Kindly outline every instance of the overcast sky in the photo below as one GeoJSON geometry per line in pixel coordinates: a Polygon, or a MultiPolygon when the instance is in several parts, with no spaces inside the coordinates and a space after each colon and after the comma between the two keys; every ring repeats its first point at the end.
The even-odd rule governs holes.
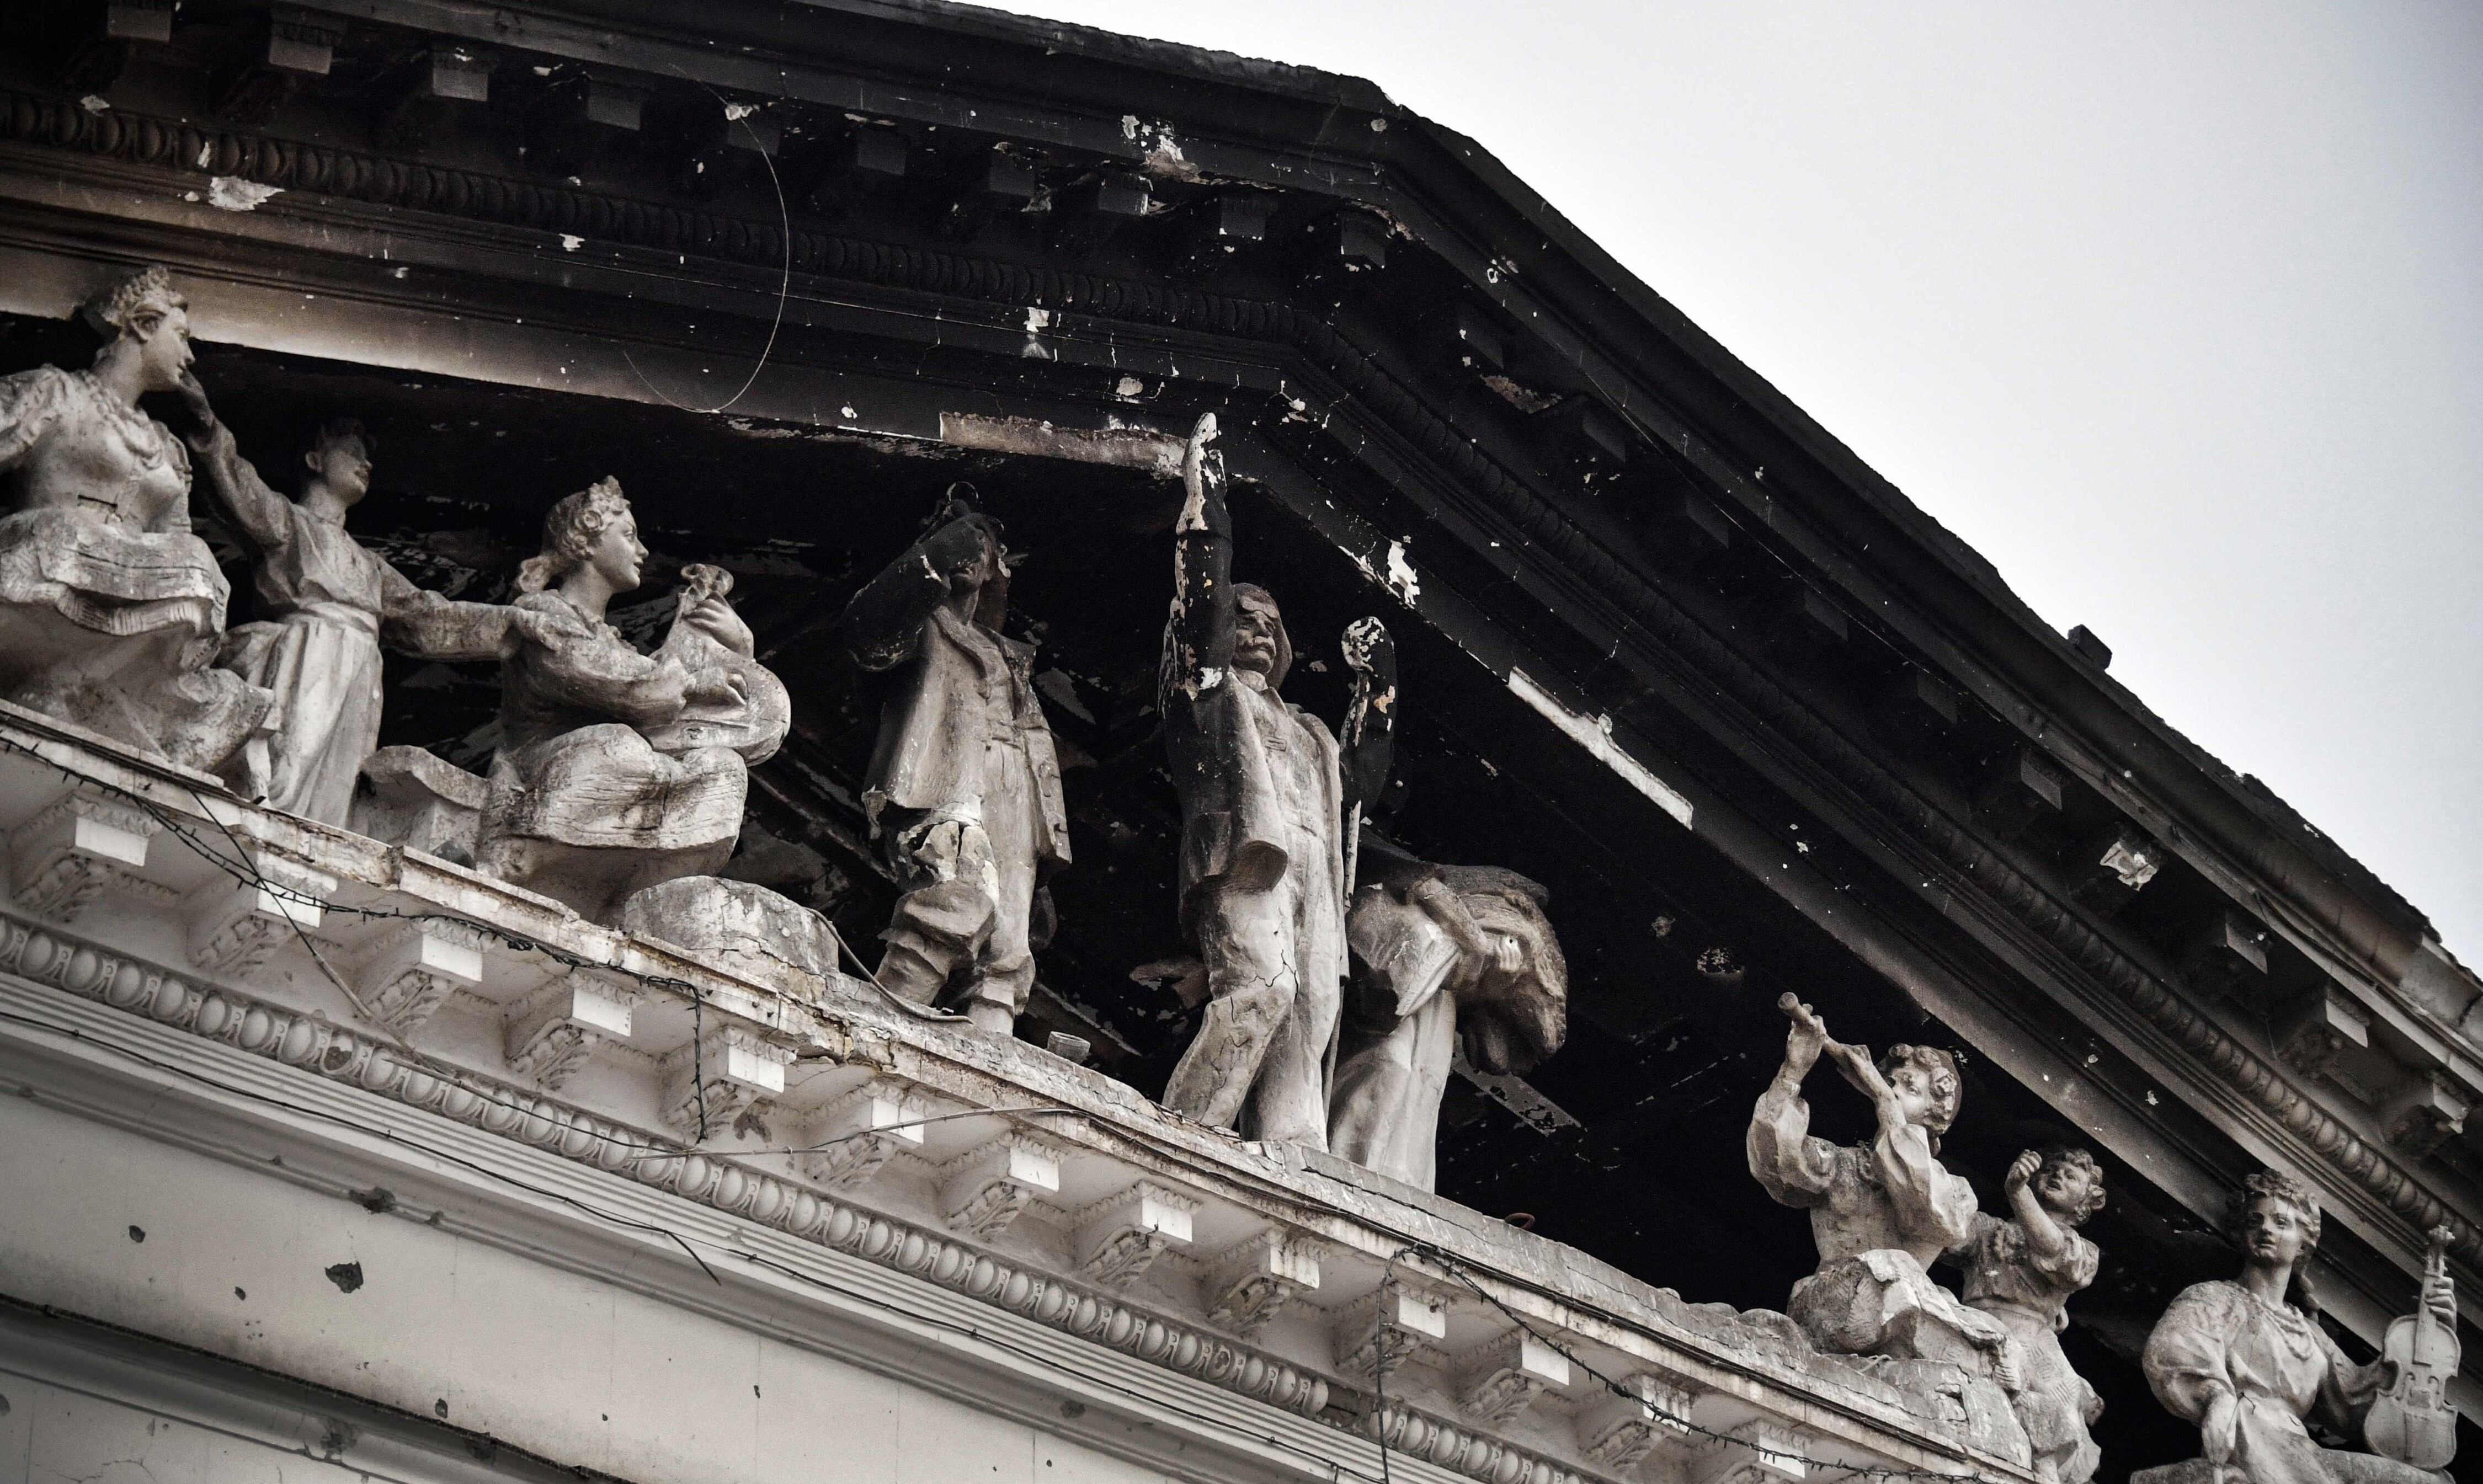
{"type": "Polygon", "coordinates": [[[1018,12],[1356,74],[1483,144],[1615,255],[1994,563],[2020,596],[2057,627],[2085,623],[2114,648],[2113,675],[2236,771],[2254,773],[2429,914],[2451,949],[2483,961],[2483,4],[1856,4],[1373,0],[1017,0],[1018,12]]]}

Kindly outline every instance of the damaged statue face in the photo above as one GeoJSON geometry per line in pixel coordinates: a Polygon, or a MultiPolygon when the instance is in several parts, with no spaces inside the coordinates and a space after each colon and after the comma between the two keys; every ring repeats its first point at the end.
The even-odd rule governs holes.
{"type": "Polygon", "coordinates": [[[1278,652],[1278,635],[1281,630],[1281,619],[1273,600],[1253,590],[1243,592],[1236,601],[1233,663],[1235,670],[1268,676],[1275,668],[1278,652]]]}

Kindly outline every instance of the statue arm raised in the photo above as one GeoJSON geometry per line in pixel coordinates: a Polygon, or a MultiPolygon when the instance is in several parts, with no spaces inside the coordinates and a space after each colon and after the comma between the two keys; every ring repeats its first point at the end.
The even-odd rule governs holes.
{"type": "Polygon", "coordinates": [[[420,658],[446,661],[475,661],[509,658],[521,637],[547,644],[553,638],[541,615],[512,605],[458,601],[416,586],[390,564],[381,562],[381,613],[383,641],[389,649],[420,658]]]}
{"type": "Polygon", "coordinates": [[[281,547],[292,542],[294,510],[291,502],[266,485],[253,464],[241,457],[230,430],[206,411],[202,394],[194,404],[200,411],[200,427],[186,437],[205,477],[203,483],[211,502],[254,548],[265,551],[281,547]]]}
{"type": "Polygon", "coordinates": [[[1192,700],[1220,682],[1230,669],[1234,646],[1235,599],[1230,576],[1232,539],[1230,517],[1224,498],[1224,472],[1220,456],[1206,446],[1217,432],[1213,412],[1200,416],[1183,460],[1186,500],[1176,523],[1175,584],[1166,634],[1165,681],[1192,700]]]}
{"type": "Polygon", "coordinates": [[[1836,1153],[1834,1146],[1807,1134],[1809,1108],[1800,1090],[1800,1076],[1781,1070],[1756,1103],[1746,1140],[1746,1153],[1750,1173],[1778,1204],[1802,1208],[1817,1205],[1827,1196],[1834,1176],[1836,1153]]]}
{"type": "Polygon", "coordinates": [[[951,593],[955,583],[997,547],[987,518],[969,510],[960,502],[952,502],[943,523],[902,553],[851,598],[841,620],[841,642],[862,669],[877,672],[893,668],[916,655],[924,624],[951,593]]]}

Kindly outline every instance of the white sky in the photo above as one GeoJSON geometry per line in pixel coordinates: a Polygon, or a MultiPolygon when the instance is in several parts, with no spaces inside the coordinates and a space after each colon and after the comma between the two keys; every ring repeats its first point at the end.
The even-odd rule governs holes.
{"type": "Polygon", "coordinates": [[[1663,0],[1408,4],[1355,0],[1009,0],[1022,13],[1352,73],[1483,144],[1603,246],[1995,564],[2020,596],[2059,628],[2083,622],[2114,648],[2113,675],[2229,766],[2256,775],[2431,915],[2449,947],[2483,960],[2483,5],[2390,3],[1773,4],[1663,0]]]}

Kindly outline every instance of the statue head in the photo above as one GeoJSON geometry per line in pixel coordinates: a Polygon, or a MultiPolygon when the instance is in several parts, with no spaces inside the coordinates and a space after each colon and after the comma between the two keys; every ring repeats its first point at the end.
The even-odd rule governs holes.
{"type": "Polygon", "coordinates": [[[616,478],[608,477],[558,501],[545,517],[542,552],[521,565],[517,581],[521,593],[542,592],[581,568],[594,567],[616,593],[631,591],[639,586],[646,548],[638,539],[634,516],[616,478]]]}
{"type": "Polygon", "coordinates": [[[2104,1178],[2097,1159],[2086,1149],[2055,1145],[2042,1151],[2042,1162],[2029,1185],[2040,1204],[2058,1220],[2071,1227],[2080,1226],[2106,1204],[2104,1178]]]}
{"type": "Polygon", "coordinates": [[[323,421],[306,447],[302,458],[308,472],[307,485],[323,486],[348,507],[358,502],[368,492],[376,442],[358,418],[340,417],[323,421]]]}
{"type": "Polygon", "coordinates": [[[97,358],[135,357],[139,369],[140,391],[176,390],[192,361],[186,299],[173,289],[168,269],[152,264],[104,289],[81,306],[81,316],[106,342],[97,358]]]}
{"type": "Polygon", "coordinates": [[[1279,689],[1293,662],[1293,649],[1274,598],[1264,589],[1248,583],[1235,583],[1235,639],[1232,665],[1236,671],[1263,675],[1268,691],[1279,689]]]}
{"type": "Polygon", "coordinates": [[[1935,1047],[1899,1045],[1890,1047],[1879,1063],[1881,1073],[1903,1108],[1909,1122],[1925,1128],[1936,1148],[1957,1118],[1962,1099],[1962,1081],[1953,1053],[1935,1047]]]}
{"type": "Polygon", "coordinates": [[[2315,1194],[2306,1182],[2286,1173],[2268,1171],[2249,1176],[2242,1189],[2232,1196],[2228,1214],[2228,1232],[2254,1266],[2300,1265],[2315,1252],[2321,1231],[2321,1213],[2315,1194]]]}

